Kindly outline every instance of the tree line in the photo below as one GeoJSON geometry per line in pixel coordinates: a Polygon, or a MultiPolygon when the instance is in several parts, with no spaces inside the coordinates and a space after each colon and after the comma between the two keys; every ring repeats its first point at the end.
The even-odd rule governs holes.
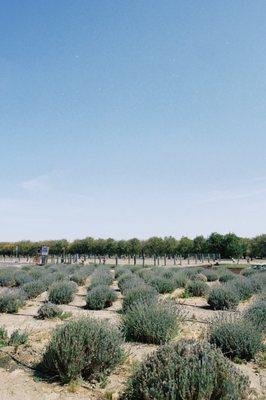
{"type": "Polygon", "coordinates": [[[179,239],[170,236],[162,238],[155,236],[145,240],[141,240],[134,238],[127,240],[115,240],[111,238],[105,239],[88,237],[70,242],[64,239],[60,240],[48,240],[40,242],[25,241],[13,242],[0,242],[0,255],[5,256],[19,255],[24,256],[35,256],[42,245],[49,246],[50,254],[60,256],[64,254],[72,254],[102,256],[116,256],[120,257],[127,256],[144,256],[148,257],[159,256],[164,256],[171,257],[178,256],[187,257],[191,255],[199,255],[216,254],[223,258],[257,257],[261,258],[266,257],[266,234],[260,235],[253,238],[244,238],[231,233],[223,235],[215,232],[206,237],[201,235],[191,239],[185,236],[179,239]]]}

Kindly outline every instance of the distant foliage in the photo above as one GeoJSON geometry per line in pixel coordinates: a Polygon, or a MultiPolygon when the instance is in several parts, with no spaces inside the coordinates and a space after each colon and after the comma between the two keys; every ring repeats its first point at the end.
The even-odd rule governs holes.
{"type": "Polygon", "coordinates": [[[222,352],[228,357],[234,359],[243,359],[248,361],[251,360],[262,347],[262,332],[256,328],[253,323],[246,320],[238,316],[226,315],[228,316],[220,316],[212,321],[210,326],[209,337],[210,342],[221,349],[222,352]]]}
{"type": "Polygon", "coordinates": [[[99,285],[97,286],[93,286],[90,290],[90,287],[87,294],[86,303],[86,308],[94,310],[100,310],[111,306],[112,304],[116,299],[116,294],[114,290],[105,285],[99,285]]]}
{"type": "Polygon", "coordinates": [[[22,290],[18,289],[7,289],[0,294],[0,312],[5,313],[17,313],[20,307],[24,306],[26,301],[26,295],[22,290]]]}
{"type": "Polygon", "coordinates": [[[161,301],[152,303],[141,301],[133,304],[122,317],[122,328],[127,339],[140,342],[147,343],[160,344],[165,343],[171,339],[179,333],[184,319],[184,311],[173,302],[167,301],[161,301]]]}
{"type": "Polygon", "coordinates": [[[235,290],[235,289],[228,285],[222,285],[211,289],[207,300],[212,309],[217,310],[231,310],[229,309],[235,310],[238,305],[240,300],[238,294],[235,290]]]}
{"type": "Polygon", "coordinates": [[[248,379],[228,360],[219,352],[206,343],[199,343],[191,340],[169,344],[161,347],[146,359],[133,374],[121,399],[122,400],[199,400],[243,400],[247,394],[248,384],[248,379]]]}
{"type": "Polygon", "coordinates": [[[68,304],[72,301],[73,301],[75,293],[77,289],[76,283],[72,282],[67,282],[63,281],[61,282],[57,282],[51,286],[49,293],[49,300],[51,303],[58,304],[68,304]]]}
{"type": "Polygon", "coordinates": [[[123,339],[121,332],[115,327],[104,321],[88,318],[83,318],[72,320],[56,329],[44,354],[41,366],[45,371],[53,376],[57,376],[64,383],[81,378],[86,380],[97,379],[110,372],[115,366],[121,362],[124,355],[122,347],[123,339]]]}

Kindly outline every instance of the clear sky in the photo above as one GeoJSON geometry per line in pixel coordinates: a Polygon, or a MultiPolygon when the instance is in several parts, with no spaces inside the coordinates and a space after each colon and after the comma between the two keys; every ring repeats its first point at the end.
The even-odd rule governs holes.
{"type": "Polygon", "coordinates": [[[266,2],[262,0],[177,0],[173,1],[79,0],[1,0],[0,9],[0,240],[65,238],[72,239],[86,236],[124,238],[135,237],[145,238],[154,235],[193,236],[218,231],[222,233],[233,231],[238,234],[252,236],[266,231],[266,2]]]}

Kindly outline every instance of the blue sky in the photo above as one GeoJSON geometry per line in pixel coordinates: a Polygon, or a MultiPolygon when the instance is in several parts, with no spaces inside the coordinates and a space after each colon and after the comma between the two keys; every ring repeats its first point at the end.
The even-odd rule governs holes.
{"type": "Polygon", "coordinates": [[[265,232],[266,202],[266,2],[241,0],[163,1],[42,0],[12,1],[3,0],[0,4],[0,162],[1,180],[0,203],[0,240],[64,238],[71,239],[86,236],[124,238],[156,235],[193,236],[217,231],[224,233],[230,231],[249,236],[265,232]]]}

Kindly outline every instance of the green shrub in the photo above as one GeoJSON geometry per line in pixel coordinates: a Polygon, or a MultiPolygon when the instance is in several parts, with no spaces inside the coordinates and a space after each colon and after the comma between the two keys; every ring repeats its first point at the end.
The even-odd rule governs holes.
{"type": "Polygon", "coordinates": [[[168,341],[179,333],[184,317],[184,311],[173,302],[167,301],[159,301],[153,303],[139,302],[132,305],[122,317],[122,328],[127,339],[130,340],[146,343],[161,344],[168,341]]]}
{"type": "Polygon", "coordinates": [[[206,277],[208,282],[210,282],[217,281],[219,277],[217,273],[215,271],[206,269],[202,272],[206,277]]]}
{"type": "Polygon", "coordinates": [[[11,287],[15,286],[16,283],[14,275],[14,271],[13,269],[7,270],[9,269],[1,269],[0,272],[0,286],[5,287],[11,287]]]}
{"type": "Polygon", "coordinates": [[[150,355],[137,369],[130,380],[124,393],[121,397],[121,400],[241,400],[245,398],[248,387],[248,379],[228,360],[218,350],[214,349],[207,343],[199,343],[192,340],[187,340],[162,346],[155,352],[150,355]]]}
{"type": "Polygon", "coordinates": [[[158,292],[162,294],[166,293],[170,293],[174,291],[176,287],[175,284],[174,280],[160,276],[154,276],[149,282],[150,285],[154,287],[158,292]]]}
{"type": "Polygon", "coordinates": [[[50,286],[56,282],[57,282],[53,273],[49,273],[45,274],[46,275],[38,279],[41,280],[46,290],[48,290],[50,286]]]}
{"type": "Polygon", "coordinates": [[[27,344],[29,336],[28,332],[17,329],[11,334],[8,344],[11,346],[13,346],[17,347],[20,345],[22,345],[27,344]]]}
{"type": "Polygon", "coordinates": [[[158,295],[157,291],[154,287],[144,284],[141,285],[128,290],[125,292],[123,300],[123,312],[126,312],[130,307],[134,305],[134,303],[140,302],[151,303],[155,302],[158,295]]]}
{"type": "Polygon", "coordinates": [[[207,300],[212,309],[216,310],[220,310],[235,309],[238,305],[240,300],[237,292],[231,287],[227,285],[222,285],[212,289],[210,292],[207,300]]]}
{"type": "Polygon", "coordinates": [[[0,312],[5,313],[17,313],[19,308],[25,305],[26,299],[26,295],[22,290],[18,289],[7,289],[0,294],[0,312]]]}
{"type": "Polygon", "coordinates": [[[123,293],[128,290],[141,285],[144,283],[143,279],[142,279],[136,275],[132,275],[134,274],[126,276],[120,277],[122,278],[118,280],[118,286],[121,292],[122,293],[123,293]]]}
{"type": "Polygon", "coordinates": [[[201,273],[203,270],[203,268],[199,267],[185,267],[187,268],[182,268],[182,270],[186,275],[189,279],[193,280],[193,278],[194,278],[196,274],[201,273]]]}
{"type": "Polygon", "coordinates": [[[94,271],[91,277],[91,281],[90,285],[91,287],[101,285],[103,285],[107,286],[111,285],[113,281],[113,277],[110,271],[107,270],[102,268],[98,268],[100,269],[94,271]]]}
{"type": "Polygon", "coordinates": [[[249,321],[255,326],[265,332],[266,328],[266,300],[258,300],[249,307],[244,313],[244,318],[248,321],[249,321]]]}
{"type": "Polygon", "coordinates": [[[236,293],[237,293],[240,300],[241,301],[243,301],[249,299],[253,294],[253,289],[251,284],[247,278],[243,277],[239,277],[235,279],[228,285],[230,286],[231,285],[234,290],[235,288],[236,293]]]}
{"type": "Polygon", "coordinates": [[[198,297],[204,296],[208,293],[209,289],[209,287],[206,282],[195,280],[194,281],[190,281],[186,286],[186,287],[185,291],[187,292],[189,296],[193,296],[198,297]]]}
{"type": "Polygon", "coordinates": [[[125,273],[131,273],[132,271],[128,268],[124,266],[116,266],[115,269],[115,276],[116,280],[118,278],[125,273]]]}
{"type": "Polygon", "coordinates": [[[230,315],[225,316],[219,316],[212,321],[209,330],[209,337],[210,343],[220,348],[224,355],[232,359],[244,359],[248,361],[251,360],[262,347],[262,336],[261,331],[256,328],[252,323],[238,316],[230,315]]]}
{"type": "Polygon", "coordinates": [[[44,284],[41,280],[37,280],[35,281],[31,281],[27,283],[26,283],[22,286],[22,290],[26,293],[28,298],[31,299],[35,298],[45,291],[46,289],[45,285],[44,284]]]}
{"type": "Polygon", "coordinates": [[[154,276],[153,270],[152,272],[151,268],[144,268],[140,269],[140,270],[136,272],[136,275],[143,279],[146,283],[154,276]]]}
{"type": "Polygon", "coordinates": [[[17,286],[22,286],[24,284],[29,282],[33,280],[32,276],[30,274],[23,270],[19,271],[18,271],[14,274],[15,284],[17,286]]]}
{"type": "Polygon", "coordinates": [[[72,301],[73,301],[75,293],[77,289],[76,284],[73,283],[75,282],[60,281],[52,285],[49,291],[49,296],[48,298],[51,303],[58,304],[68,304],[72,301]]]}
{"type": "Polygon", "coordinates": [[[182,288],[186,286],[188,282],[188,278],[186,274],[183,272],[179,272],[175,274],[173,278],[175,287],[178,288],[182,288]]]}
{"type": "Polygon", "coordinates": [[[86,301],[86,308],[94,310],[100,310],[111,306],[114,301],[116,300],[116,295],[115,291],[104,285],[100,285],[96,286],[92,287],[94,288],[88,290],[86,301]]]}
{"type": "Polygon", "coordinates": [[[83,272],[77,272],[73,274],[72,274],[70,278],[70,280],[74,282],[78,285],[81,286],[81,285],[85,285],[87,277],[87,274],[83,272]]]}
{"type": "Polygon", "coordinates": [[[116,365],[120,363],[124,355],[122,347],[123,340],[121,332],[115,327],[104,321],[88,318],[79,318],[81,319],[72,320],[56,329],[44,354],[41,366],[44,370],[53,376],[57,376],[62,382],[68,382],[81,377],[86,380],[92,379],[97,379],[110,372],[116,365]]]}
{"type": "Polygon", "coordinates": [[[261,273],[257,273],[249,277],[248,276],[248,281],[253,293],[253,294],[258,293],[264,291],[265,293],[266,283],[266,276],[265,272],[259,272],[261,273]]]}
{"type": "Polygon", "coordinates": [[[38,319],[49,319],[59,317],[62,315],[62,310],[56,305],[49,302],[48,302],[46,303],[45,303],[38,309],[37,316],[38,319]]]}
{"type": "Polygon", "coordinates": [[[248,269],[243,269],[245,270],[241,271],[241,275],[246,276],[244,277],[249,277],[256,273],[256,270],[255,270],[251,268],[246,268],[248,269]]]}
{"type": "Polygon", "coordinates": [[[219,277],[219,281],[222,283],[226,283],[234,279],[235,279],[236,275],[230,271],[228,270],[221,272],[219,277]]]}
{"type": "Polygon", "coordinates": [[[0,347],[6,345],[8,340],[8,334],[6,328],[4,326],[0,326],[0,347]]]}
{"type": "Polygon", "coordinates": [[[33,280],[37,280],[42,278],[46,273],[45,269],[41,267],[37,267],[37,269],[35,266],[35,270],[34,268],[30,273],[31,276],[33,280]]]}

